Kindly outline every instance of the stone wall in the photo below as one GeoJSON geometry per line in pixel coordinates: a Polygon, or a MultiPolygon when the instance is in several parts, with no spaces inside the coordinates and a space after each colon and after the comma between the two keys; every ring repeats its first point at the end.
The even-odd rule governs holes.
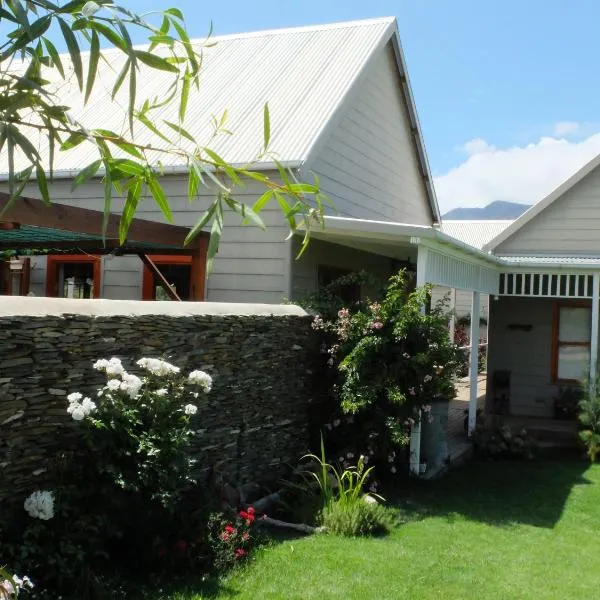
{"type": "Polygon", "coordinates": [[[285,464],[295,464],[308,447],[307,412],[312,390],[311,362],[315,356],[309,318],[300,308],[288,306],[86,300],[70,300],[39,298],[0,298],[0,499],[10,493],[38,488],[47,476],[47,469],[59,449],[68,448],[74,425],[66,411],[66,395],[74,390],[92,395],[104,378],[90,367],[97,358],[120,357],[128,370],[136,372],[135,361],[142,356],[164,357],[187,371],[198,368],[213,375],[213,389],[200,409],[196,422],[200,428],[195,446],[200,469],[205,471],[217,464],[226,477],[233,482],[254,481],[279,476],[285,464]]]}

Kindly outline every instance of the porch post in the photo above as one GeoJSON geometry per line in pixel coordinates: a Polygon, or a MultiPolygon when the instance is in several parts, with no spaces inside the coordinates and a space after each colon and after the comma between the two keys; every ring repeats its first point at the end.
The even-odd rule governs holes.
{"type": "Polygon", "coordinates": [[[449,325],[450,333],[449,331],[450,342],[454,344],[455,338],[456,314],[456,288],[451,288],[450,295],[450,307],[451,315],[449,325]]]}
{"type": "Polygon", "coordinates": [[[598,349],[600,298],[600,273],[595,273],[593,276],[592,301],[590,353],[589,376],[591,389],[595,391],[597,372],[598,349]]]}
{"type": "Polygon", "coordinates": [[[471,322],[470,329],[470,366],[469,370],[470,388],[468,415],[468,432],[469,438],[473,433],[476,427],[477,405],[478,391],[477,387],[478,381],[479,338],[480,328],[480,292],[473,290],[472,295],[471,322]]]}
{"type": "MultiPolygon", "coordinates": [[[[420,411],[416,423],[411,427],[410,448],[410,459],[409,466],[411,474],[418,476],[420,475],[421,435],[421,415],[420,411]]],[[[416,285],[420,287],[426,284],[426,274],[428,253],[428,249],[419,245],[418,248],[416,285]]],[[[425,306],[423,306],[421,311],[425,312],[425,306]]]]}

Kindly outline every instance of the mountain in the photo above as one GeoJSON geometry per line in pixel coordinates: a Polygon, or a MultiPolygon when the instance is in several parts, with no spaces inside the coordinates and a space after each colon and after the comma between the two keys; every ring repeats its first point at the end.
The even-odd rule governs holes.
{"type": "Polygon", "coordinates": [[[503,201],[495,201],[484,207],[462,208],[461,207],[453,209],[443,215],[443,220],[503,220],[516,219],[531,206],[519,203],[503,201]]]}

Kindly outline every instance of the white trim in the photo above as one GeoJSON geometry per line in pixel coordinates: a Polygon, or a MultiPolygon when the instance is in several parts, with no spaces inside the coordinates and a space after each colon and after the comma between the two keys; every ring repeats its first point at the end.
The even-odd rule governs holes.
{"type": "Polygon", "coordinates": [[[589,377],[590,385],[595,388],[597,373],[598,351],[598,345],[600,310],[600,273],[595,273],[593,277],[592,304],[591,326],[590,355],[589,377]]]}
{"type": "Polygon", "coordinates": [[[600,165],[600,154],[599,154],[573,175],[543,199],[535,204],[518,218],[502,232],[492,240],[488,244],[484,245],[484,250],[492,251],[518,231],[533,219],[545,209],[552,204],[578,183],[600,165]]]}
{"type": "Polygon", "coordinates": [[[480,293],[477,291],[472,291],[472,297],[470,335],[470,343],[469,390],[468,425],[468,436],[471,437],[475,430],[476,426],[477,405],[478,393],[478,373],[479,351],[480,321],[480,293]]]}

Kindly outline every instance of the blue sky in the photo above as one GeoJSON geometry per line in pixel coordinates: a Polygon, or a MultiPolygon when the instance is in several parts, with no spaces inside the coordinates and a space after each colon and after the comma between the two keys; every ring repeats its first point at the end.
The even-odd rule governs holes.
{"type": "Polygon", "coordinates": [[[535,202],[600,151],[600,135],[598,58],[600,54],[600,3],[595,0],[504,0],[500,2],[488,0],[335,0],[304,0],[297,2],[266,0],[203,3],[196,0],[123,0],[138,13],[176,5],[184,11],[188,27],[194,36],[204,36],[212,19],[217,34],[392,15],[396,15],[429,156],[443,210],[456,205],[483,205],[495,199],[535,202]]]}

